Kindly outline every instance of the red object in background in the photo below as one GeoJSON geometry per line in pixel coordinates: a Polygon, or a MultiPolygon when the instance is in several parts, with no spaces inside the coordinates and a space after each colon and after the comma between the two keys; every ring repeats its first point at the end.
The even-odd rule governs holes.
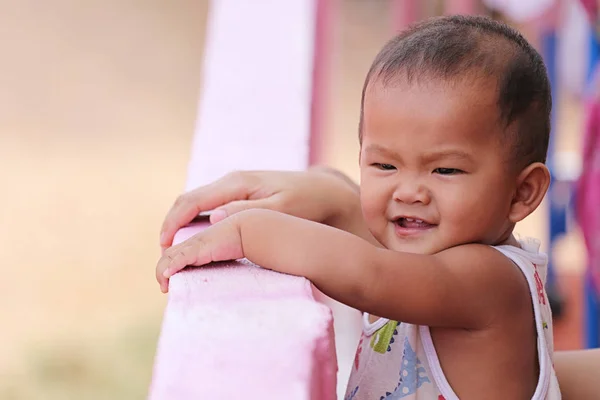
{"type": "Polygon", "coordinates": [[[596,293],[600,295],[600,69],[596,69],[592,87],[594,91],[586,105],[586,118],[583,148],[582,173],[577,183],[576,194],[576,214],[578,223],[582,230],[588,254],[588,268],[596,293]]]}
{"type": "Polygon", "coordinates": [[[458,14],[467,15],[473,15],[478,13],[480,9],[480,1],[476,0],[446,0],[445,5],[445,14],[450,15],[458,14]]]}
{"type": "Polygon", "coordinates": [[[323,159],[323,150],[324,137],[323,133],[324,119],[327,109],[328,75],[332,51],[333,23],[333,16],[337,8],[337,2],[340,0],[315,0],[316,13],[313,67],[311,112],[310,125],[309,165],[319,164],[323,159]]]}
{"type": "Polygon", "coordinates": [[[416,0],[394,0],[392,4],[393,24],[394,32],[400,31],[407,28],[411,24],[417,21],[420,17],[420,11],[421,3],[416,0]]]}
{"type": "Polygon", "coordinates": [[[591,20],[594,21],[597,19],[598,13],[598,5],[597,0],[580,0],[580,2],[583,6],[591,20]]]}

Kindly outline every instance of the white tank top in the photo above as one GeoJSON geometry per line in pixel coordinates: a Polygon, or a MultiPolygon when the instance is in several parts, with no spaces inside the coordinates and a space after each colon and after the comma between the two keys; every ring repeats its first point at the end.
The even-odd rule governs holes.
{"type": "MultiPolygon", "coordinates": [[[[373,323],[369,323],[368,314],[363,314],[364,326],[352,369],[345,400],[372,400],[395,399],[418,400],[454,400],[458,399],[443,373],[431,336],[429,327],[399,322],[382,318],[373,323]]],[[[561,398],[558,383],[553,366],[553,340],[551,311],[544,287],[547,269],[547,256],[539,251],[540,242],[534,239],[528,238],[521,242],[522,248],[504,245],[494,247],[517,265],[527,279],[532,299],[537,331],[538,355],[540,370],[538,383],[532,400],[555,400],[561,398]]]]}

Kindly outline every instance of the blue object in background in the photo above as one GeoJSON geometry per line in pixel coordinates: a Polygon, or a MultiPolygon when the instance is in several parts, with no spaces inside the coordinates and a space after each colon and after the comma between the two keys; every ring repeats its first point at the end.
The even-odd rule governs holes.
{"type": "Polygon", "coordinates": [[[586,274],[586,279],[584,287],[585,295],[585,303],[584,301],[585,313],[584,327],[585,331],[585,346],[588,348],[594,348],[599,347],[600,341],[598,314],[599,313],[598,306],[598,299],[596,294],[589,274],[586,274]]]}
{"type": "Polygon", "coordinates": [[[541,52],[546,66],[551,87],[551,93],[554,105],[553,105],[551,117],[551,130],[550,141],[548,150],[547,163],[551,176],[551,182],[549,190],[549,259],[547,285],[549,292],[556,291],[556,281],[554,268],[551,255],[551,250],[555,240],[566,232],[566,208],[563,204],[564,200],[559,198],[561,193],[556,181],[556,171],[554,163],[554,156],[556,125],[556,102],[558,90],[557,75],[556,66],[557,34],[556,30],[552,29],[542,33],[541,42],[541,52]]]}
{"type": "MultiPolygon", "coordinates": [[[[570,201],[565,194],[566,185],[570,186],[571,182],[561,182],[556,179],[555,150],[554,142],[556,121],[556,107],[553,107],[551,118],[552,131],[549,145],[547,162],[551,175],[551,184],[549,190],[549,249],[548,292],[557,294],[556,289],[556,277],[551,255],[551,251],[556,239],[567,232],[567,215],[570,201]]],[[[584,316],[585,347],[590,348],[600,347],[599,301],[588,273],[585,277],[584,294],[585,298],[584,305],[585,309],[584,316]]],[[[557,62],[557,34],[554,29],[543,33],[541,46],[542,53],[548,73],[551,86],[552,99],[558,99],[558,87],[556,66],[557,62]]],[[[600,44],[593,26],[589,32],[589,61],[587,75],[587,84],[590,85],[597,64],[600,60],[600,44]]]]}
{"type": "MultiPolygon", "coordinates": [[[[590,275],[586,273],[586,281],[584,286],[585,298],[584,304],[585,310],[584,333],[585,331],[585,344],[587,348],[595,348],[600,346],[599,319],[599,306],[598,297],[592,283],[590,275]]],[[[589,60],[587,78],[588,85],[591,84],[594,72],[600,58],[600,44],[594,27],[591,27],[589,33],[589,60]]]]}

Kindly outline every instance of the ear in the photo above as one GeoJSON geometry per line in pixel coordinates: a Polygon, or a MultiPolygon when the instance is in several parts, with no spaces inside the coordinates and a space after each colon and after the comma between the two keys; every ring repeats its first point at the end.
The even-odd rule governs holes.
{"type": "Polygon", "coordinates": [[[509,219],[512,223],[516,223],[522,220],[533,212],[541,203],[548,189],[550,182],[550,174],[548,169],[543,163],[537,162],[526,167],[518,176],[516,190],[512,202],[509,214],[509,219]]]}

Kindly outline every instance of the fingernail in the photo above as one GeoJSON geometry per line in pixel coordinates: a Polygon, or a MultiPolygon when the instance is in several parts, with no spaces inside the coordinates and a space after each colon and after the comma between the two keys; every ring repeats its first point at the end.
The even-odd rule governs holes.
{"type": "Polygon", "coordinates": [[[169,278],[170,276],[170,272],[168,269],[163,272],[163,276],[166,278],[169,278]]]}
{"type": "Polygon", "coordinates": [[[223,209],[218,209],[213,211],[210,217],[210,222],[214,224],[224,219],[228,216],[227,212],[223,209]]]}

